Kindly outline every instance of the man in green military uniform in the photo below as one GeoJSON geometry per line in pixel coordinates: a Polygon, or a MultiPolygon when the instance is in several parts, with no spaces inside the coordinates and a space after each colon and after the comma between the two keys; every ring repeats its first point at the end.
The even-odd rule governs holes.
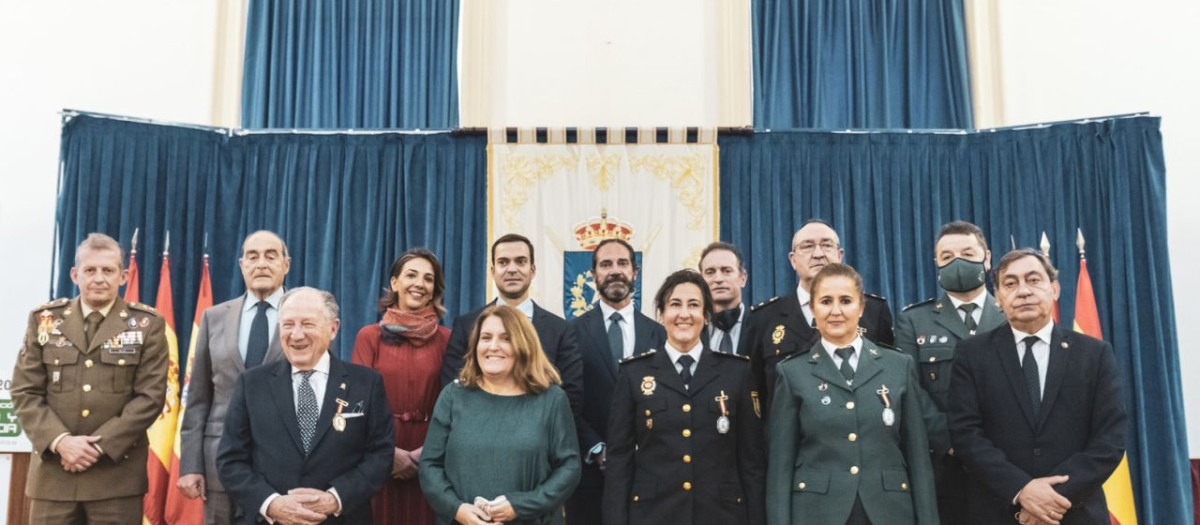
{"type": "Polygon", "coordinates": [[[945,416],[949,402],[947,397],[953,365],[955,346],[961,340],[993,329],[1004,323],[1005,317],[985,285],[985,276],[990,267],[990,254],[983,232],[977,225],[963,221],[955,221],[942,226],[935,240],[935,261],[938,267],[938,282],[944,291],[940,297],[910,305],[900,314],[896,334],[896,345],[916,359],[922,387],[928,392],[937,410],[928,421],[931,446],[934,450],[934,466],[937,479],[939,514],[943,524],[967,523],[962,489],[966,484],[966,474],[959,461],[950,454],[945,416]]]}
{"type": "Polygon", "coordinates": [[[78,298],[56,300],[33,309],[14,373],[12,397],[19,419],[33,446],[26,491],[31,500],[31,524],[128,524],[141,522],[143,496],[147,489],[147,429],[161,412],[165,401],[168,358],[164,320],[150,307],[136,303],[125,303],[117,294],[127,277],[120,246],[109,236],[92,233],[79,245],[71,275],[80,292],[78,298]]]}

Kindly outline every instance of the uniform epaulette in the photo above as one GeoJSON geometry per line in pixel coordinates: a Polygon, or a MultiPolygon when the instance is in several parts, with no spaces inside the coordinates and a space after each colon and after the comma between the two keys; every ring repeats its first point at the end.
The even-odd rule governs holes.
{"type": "Polygon", "coordinates": [[[651,356],[655,354],[656,350],[650,349],[643,353],[639,354],[632,355],[623,359],[618,363],[624,364],[651,356]]]}
{"type": "Polygon", "coordinates": [[[765,307],[779,300],[779,296],[775,296],[765,301],[759,303],[751,307],[749,311],[753,312],[765,307]]]}
{"type": "Polygon", "coordinates": [[[785,362],[797,356],[798,355],[811,355],[807,352],[797,352],[789,355],[785,357],[779,361],[780,363],[785,362]]]}
{"type": "Polygon", "coordinates": [[[145,312],[152,314],[156,316],[161,316],[161,314],[154,308],[139,302],[129,302],[125,304],[133,309],[145,312]]]}
{"type": "Polygon", "coordinates": [[[711,350],[712,354],[720,356],[734,358],[749,361],[749,357],[747,356],[732,353],[724,352],[717,350],[711,350]]]}
{"type": "Polygon", "coordinates": [[[936,301],[936,298],[930,298],[925,300],[910,304],[904,307],[901,311],[907,311],[910,309],[923,305],[932,303],[936,301]]]}
{"type": "Polygon", "coordinates": [[[883,301],[887,301],[885,300],[887,299],[879,295],[871,293],[864,293],[865,296],[883,301]]]}
{"type": "Polygon", "coordinates": [[[66,298],[60,298],[41,304],[32,310],[37,311],[64,306],[70,301],[66,298]]]}
{"type": "Polygon", "coordinates": [[[879,347],[883,349],[899,352],[904,352],[900,348],[890,345],[883,343],[874,342],[874,344],[879,347]]]}

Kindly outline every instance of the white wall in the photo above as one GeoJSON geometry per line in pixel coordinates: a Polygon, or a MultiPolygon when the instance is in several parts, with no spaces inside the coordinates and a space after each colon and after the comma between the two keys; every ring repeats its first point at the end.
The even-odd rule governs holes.
{"type": "Polygon", "coordinates": [[[1200,79],[1200,34],[1195,25],[1200,18],[1200,4],[1193,2],[1132,2],[1112,0],[1060,0],[1053,2],[1017,0],[998,2],[1005,120],[1006,125],[1145,111],[1161,116],[1167,177],[1168,238],[1191,457],[1200,457],[1200,384],[1190,378],[1200,377],[1200,354],[1194,351],[1200,340],[1200,302],[1195,300],[1200,292],[1200,274],[1190,271],[1200,256],[1200,245],[1191,236],[1200,226],[1200,208],[1194,201],[1200,190],[1200,79]]]}
{"type": "MultiPolygon", "coordinates": [[[[209,123],[212,112],[217,10],[217,2],[163,2],[147,0],[81,1],[9,1],[0,3],[0,185],[0,240],[11,252],[0,260],[0,274],[6,275],[0,311],[0,379],[9,379],[28,310],[48,298],[60,129],[59,109],[70,108],[193,123],[209,123]]],[[[0,494],[7,494],[9,461],[0,461],[0,494]]],[[[6,498],[0,497],[0,516],[5,515],[6,498]]],[[[8,392],[0,390],[0,398],[8,398],[8,392]]]]}

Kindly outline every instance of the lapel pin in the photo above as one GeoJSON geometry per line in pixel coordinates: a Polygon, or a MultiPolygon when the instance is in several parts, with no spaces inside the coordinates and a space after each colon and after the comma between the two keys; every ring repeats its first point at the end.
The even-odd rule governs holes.
{"type": "Polygon", "coordinates": [[[1061,343],[1061,347],[1064,349],[1067,349],[1069,345],[1068,344],[1065,340],[1061,343]]]}
{"type": "Polygon", "coordinates": [[[346,390],[346,385],[343,381],[343,383],[341,383],[339,388],[342,390],[346,390]]]}
{"type": "Polygon", "coordinates": [[[821,401],[822,405],[829,405],[831,404],[831,400],[830,396],[826,395],[821,398],[821,401]]]}
{"type": "Polygon", "coordinates": [[[828,383],[823,381],[818,386],[818,390],[823,392],[827,390],[828,388],[828,383]]]}
{"type": "Polygon", "coordinates": [[[121,311],[120,311],[118,315],[123,319],[128,317],[127,311],[123,310],[121,311]]]}

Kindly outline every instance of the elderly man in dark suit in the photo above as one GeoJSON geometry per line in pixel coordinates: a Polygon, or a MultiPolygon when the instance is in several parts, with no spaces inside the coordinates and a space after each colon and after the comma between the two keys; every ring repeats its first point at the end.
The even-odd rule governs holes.
{"type": "Polygon", "coordinates": [[[330,293],[302,286],[285,294],[279,304],[279,334],[286,360],[247,370],[240,378],[228,408],[217,461],[221,481],[238,507],[237,524],[250,525],[264,518],[274,523],[314,525],[318,523],[372,524],[370,498],[388,478],[392,464],[394,424],[380,374],[373,370],[332,357],[327,351],[339,328],[338,305],[330,293]]]}
{"type": "Polygon", "coordinates": [[[1009,323],[965,340],[958,345],[950,388],[950,434],[957,456],[964,462],[970,475],[966,490],[968,519],[971,524],[1026,524],[1098,525],[1110,523],[1102,485],[1123,458],[1127,418],[1112,347],[1106,343],[1053,324],[1052,310],[1059,293],[1056,269],[1045,255],[1030,249],[1011,251],[1000,260],[996,271],[997,295],[1009,323]]]}
{"type": "MultiPolygon", "coordinates": [[[[516,234],[506,234],[497,239],[491,247],[491,271],[500,298],[504,303],[521,311],[530,319],[537,333],[545,355],[560,373],[563,388],[569,398],[573,414],[580,414],[583,393],[582,380],[583,367],[574,331],[566,320],[544,309],[532,300],[529,291],[537,270],[534,260],[534,248],[529,238],[516,234]]],[[[493,301],[457,318],[453,324],[451,336],[444,355],[441,377],[443,385],[453,382],[462,368],[470,334],[478,315],[493,301]]]]}
{"type": "Polygon", "coordinates": [[[192,371],[188,385],[187,406],[181,428],[180,476],[176,486],[186,498],[204,498],[205,521],[207,525],[224,525],[233,523],[234,507],[219,479],[216,466],[217,446],[223,431],[226,410],[238,379],[245,370],[282,359],[282,353],[276,332],[279,302],[283,294],[283,281],[291,265],[285,242],[273,232],[259,231],[246,236],[239,264],[246,286],[246,294],[212,307],[204,313],[196,339],[192,371]]]}
{"type": "Polygon", "coordinates": [[[627,242],[617,239],[607,239],[599,244],[593,252],[593,272],[600,299],[595,307],[572,322],[579,341],[583,364],[583,394],[582,413],[576,417],[576,426],[581,454],[585,457],[581,483],[567,503],[567,524],[572,525],[598,525],[601,521],[601,505],[604,480],[602,470],[605,465],[608,418],[619,365],[622,359],[661,347],[667,336],[663,327],[634,308],[633,295],[638,268],[633,249],[627,242]]]}

